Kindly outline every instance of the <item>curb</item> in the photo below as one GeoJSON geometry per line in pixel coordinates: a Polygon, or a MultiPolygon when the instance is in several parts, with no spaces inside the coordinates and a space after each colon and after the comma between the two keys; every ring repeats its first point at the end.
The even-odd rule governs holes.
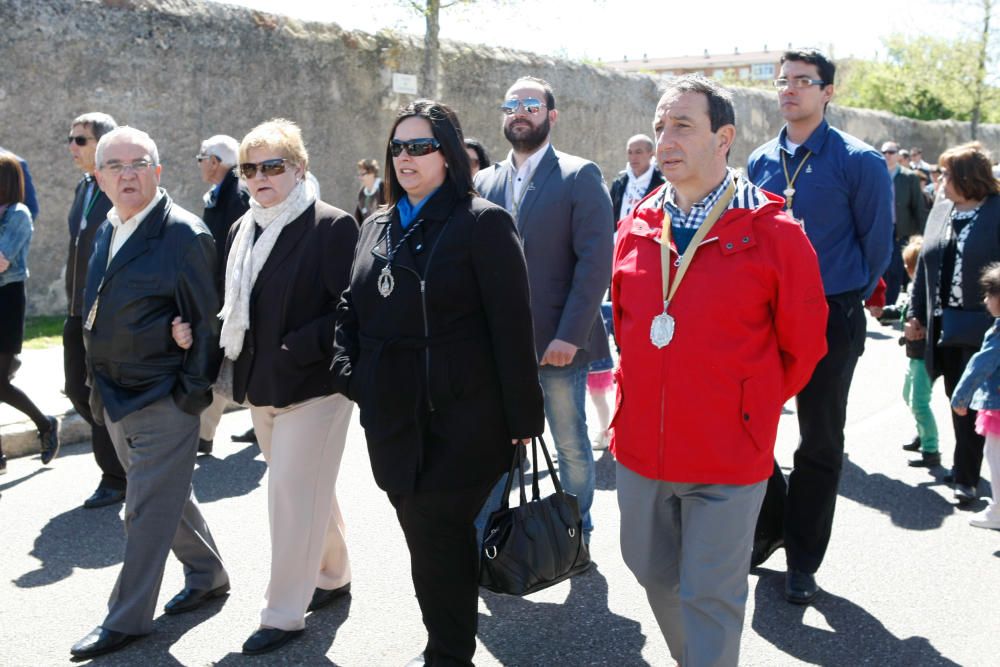
{"type": "MultiPolygon", "coordinates": [[[[26,420],[6,425],[0,430],[3,446],[4,455],[8,458],[14,458],[36,454],[40,453],[40,443],[37,430],[31,420],[26,420]]],[[[90,440],[91,436],[90,425],[80,416],[74,412],[58,415],[54,415],[59,423],[59,430],[60,446],[74,444],[90,440]]]]}

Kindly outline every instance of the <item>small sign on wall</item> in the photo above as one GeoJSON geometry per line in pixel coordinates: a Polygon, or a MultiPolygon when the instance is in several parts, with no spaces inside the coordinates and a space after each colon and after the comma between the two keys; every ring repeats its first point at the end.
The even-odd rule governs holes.
{"type": "Polygon", "coordinates": [[[393,72],[392,87],[394,93],[416,95],[418,90],[417,85],[417,75],[399,73],[393,72]]]}

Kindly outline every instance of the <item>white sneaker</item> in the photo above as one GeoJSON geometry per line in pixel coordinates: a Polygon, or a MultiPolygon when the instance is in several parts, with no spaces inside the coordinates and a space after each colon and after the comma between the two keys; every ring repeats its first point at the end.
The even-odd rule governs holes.
{"type": "Polygon", "coordinates": [[[970,518],[969,523],[971,526],[988,529],[1000,530],[1000,519],[990,517],[988,510],[977,513],[970,518]]]}
{"type": "Polygon", "coordinates": [[[604,430],[596,437],[592,441],[592,450],[605,450],[608,448],[610,440],[610,433],[608,430],[604,430]]]}

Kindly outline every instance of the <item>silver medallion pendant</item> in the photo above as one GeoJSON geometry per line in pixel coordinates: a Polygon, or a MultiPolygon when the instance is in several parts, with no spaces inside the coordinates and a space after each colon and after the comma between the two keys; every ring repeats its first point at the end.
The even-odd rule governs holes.
{"type": "Polygon", "coordinates": [[[653,345],[659,349],[663,348],[669,344],[673,338],[675,327],[675,319],[665,311],[653,318],[650,331],[650,339],[653,345]]]}
{"type": "Polygon", "coordinates": [[[393,291],[395,282],[389,265],[386,265],[381,271],[377,280],[377,286],[379,294],[386,299],[393,291]]]}
{"type": "Polygon", "coordinates": [[[795,193],[795,189],[791,187],[789,187],[783,190],[783,194],[786,199],[789,199],[793,197],[795,193]]]}

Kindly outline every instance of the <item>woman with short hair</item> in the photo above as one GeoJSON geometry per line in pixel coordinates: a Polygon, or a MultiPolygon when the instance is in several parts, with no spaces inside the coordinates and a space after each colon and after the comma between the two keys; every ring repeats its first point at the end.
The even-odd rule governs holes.
{"type": "MultiPolygon", "coordinates": [[[[977,141],[948,149],[938,158],[944,198],[938,201],[928,218],[904,334],[911,340],[927,339],[925,362],[932,379],[943,375],[946,395],[950,398],[969,360],[978,349],[992,320],[984,308],[979,282],[980,275],[987,265],[1000,260],[1000,184],[992,175],[990,157],[977,141]]],[[[956,442],[953,471],[954,495],[959,504],[966,505],[978,499],[978,487],[985,438],[975,431],[976,412],[971,410],[964,416],[951,413],[956,442]]]]}
{"type": "Polygon", "coordinates": [[[318,609],[349,593],[351,577],[343,522],[335,490],[353,403],[334,391],[330,376],[337,303],[347,285],[359,226],[349,214],[317,199],[316,188],[307,177],[308,155],[297,124],[277,118],[259,125],[243,138],[239,150],[239,171],[250,193],[250,210],[229,230],[220,344],[226,354],[216,390],[230,389],[236,403],[248,402],[255,432],[268,467],[268,503],[271,546],[270,577],[259,627],[243,645],[243,654],[254,655],[275,650],[303,633],[306,611],[318,609]]]}

